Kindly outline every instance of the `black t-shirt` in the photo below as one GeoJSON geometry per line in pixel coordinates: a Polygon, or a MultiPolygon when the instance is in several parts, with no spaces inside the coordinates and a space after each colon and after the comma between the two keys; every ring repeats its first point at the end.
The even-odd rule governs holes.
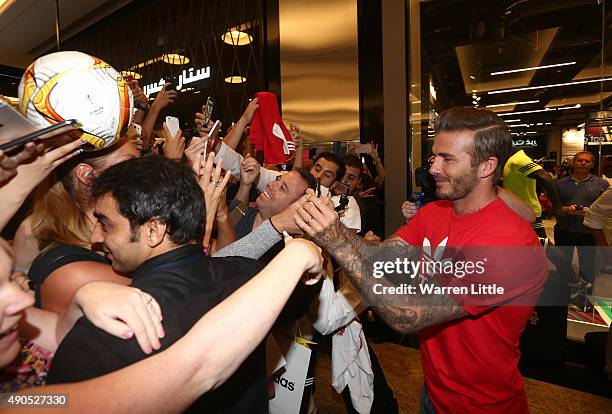
{"type": "MultiPolygon", "coordinates": [[[[155,257],[142,264],[133,274],[133,286],[150,293],[162,306],[163,324],[166,335],[161,341],[161,351],[169,347],[186,333],[202,315],[226,298],[258,272],[262,268],[256,261],[240,257],[212,258],[204,256],[201,245],[187,245],[155,257]]],[[[117,370],[146,358],[135,339],[127,340],[117,338],[97,328],[85,318],[81,318],[64,339],[55,355],[47,383],[54,384],[80,381],[97,377],[117,370]]],[[[264,346],[260,344],[224,385],[200,397],[187,411],[219,413],[268,413],[264,346]]],[[[161,371],[159,377],[168,380],[161,371]]]]}
{"type": "Polygon", "coordinates": [[[32,264],[28,275],[33,284],[36,299],[35,306],[41,308],[41,287],[45,280],[51,273],[65,265],[76,262],[96,262],[110,265],[110,262],[103,256],[89,249],[77,246],[62,244],[56,244],[38,255],[32,264]]]}

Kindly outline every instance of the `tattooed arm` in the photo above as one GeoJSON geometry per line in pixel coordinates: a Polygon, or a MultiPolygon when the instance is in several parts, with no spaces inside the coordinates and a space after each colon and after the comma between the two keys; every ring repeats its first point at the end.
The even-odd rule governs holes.
{"type": "MultiPolygon", "coordinates": [[[[318,244],[331,254],[338,263],[348,271],[351,279],[362,295],[365,302],[372,307],[383,320],[395,330],[401,333],[414,332],[435,324],[463,317],[468,314],[449,295],[422,294],[419,288],[420,279],[416,277],[412,278],[406,274],[386,276],[381,278],[374,278],[373,273],[375,263],[397,263],[398,259],[402,262],[406,259],[412,261],[418,261],[420,254],[419,249],[407,243],[401,238],[394,236],[377,245],[368,242],[353,234],[340,223],[333,206],[314,196],[308,196],[308,203],[297,210],[296,224],[318,244]],[[389,288],[401,287],[402,283],[411,286],[413,293],[395,294],[388,292],[389,288]]],[[[427,283],[433,283],[432,279],[427,283]]]]}

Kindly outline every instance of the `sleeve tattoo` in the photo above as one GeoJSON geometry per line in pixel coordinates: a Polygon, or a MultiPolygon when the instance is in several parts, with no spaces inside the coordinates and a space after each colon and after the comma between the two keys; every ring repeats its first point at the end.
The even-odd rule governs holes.
{"type": "Polygon", "coordinates": [[[387,324],[400,333],[415,332],[432,325],[466,316],[466,312],[448,295],[434,295],[422,294],[418,288],[420,281],[419,277],[410,278],[405,275],[377,278],[373,277],[374,262],[394,262],[398,259],[420,260],[420,249],[410,245],[398,236],[393,236],[378,244],[373,244],[354,234],[342,225],[342,234],[325,243],[328,251],[340,265],[346,269],[355,285],[359,290],[363,298],[387,324]],[[385,287],[395,287],[402,283],[406,283],[416,287],[416,294],[393,294],[379,295],[374,292],[374,286],[379,284],[385,287]]]}

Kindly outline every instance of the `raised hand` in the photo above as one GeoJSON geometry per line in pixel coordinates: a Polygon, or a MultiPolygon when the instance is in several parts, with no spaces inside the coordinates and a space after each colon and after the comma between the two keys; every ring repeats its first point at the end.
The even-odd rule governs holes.
{"type": "Polygon", "coordinates": [[[185,155],[194,172],[199,173],[201,160],[205,159],[204,154],[207,149],[207,137],[199,137],[193,136],[189,145],[185,151],[185,155]],[[197,157],[200,156],[200,158],[197,157]]]}
{"type": "Polygon", "coordinates": [[[185,148],[185,139],[182,135],[182,130],[179,129],[175,135],[171,136],[170,132],[165,122],[163,124],[163,131],[165,144],[164,145],[164,154],[167,158],[179,160],[182,159],[185,148]]]}
{"type": "Polygon", "coordinates": [[[148,354],[160,348],[159,338],[166,336],[161,323],[162,317],[160,306],[151,295],[138,289],[108,282],[89,282],[78,289],[75,294],[75,302],[82,310],[84,315],[96,326],[117,337],[128,339],[135,336],[142,350],[148,354]]]}
{"type": "Polygon", "coordinates": [[[247,107],[241,117],[242,121],[246,123],[246,125],[250,124],[251,123],[254,116],[255,111],[259,108],[258,98],[253,98],[249,103],[247,107]]]}
{"type": "Polygon", "coordinates": [[[416,215],[419,209],[417,205],[414,203],[409,201],[405,201],[402,205],[401,210],[402,208],[402,214],[404,217],[406,221],[408,221],[415,215],[416,215]]]}
{"type": "Polygon", "coordinates": [[[240,174],[241,184],[251,187],[259,175],[260,171],[260,166],[255,158],[251,157],[249,152],[242,161],[240,165],[240,174]]]}
{"type": "Polygon", "coordinates": [[[230,178],[230,171],[226,171],[225,175],[222,177],[222,165],[223,161],[221,159],[213,170],[213,164],[215,153],[211,151],[204,163],[204,154],[199,154],[197,157],[200,167],[198,173],[198,181],[200,186],[204,193],[206,209],[206,224],[204,240],[203,242],[204,246],[208,246],[216,213],[230,178]]]}
{"type": "Polygon", "coordinates": [[[167,86],[171,83],[166,83],[156,97],[152,105],[155,109],[159,111],[175,101],[177,97],[178,92],[174,90],[166,90],[167,86]]]}
{"type": "Polygon", "coordinates": [[[11,156],[8,155],[0,150],[0,185],[17,175],[17,167],[22,164],[35,157],[42,154],[44,150],[44,144],[37,144],[30,142],[25,145],[19,152],[11,156]]]}
{"type": "Polygon", "coordinates": [[[373,161],[377,162],[381,159],[379,159],[378,148],[378,144],[377,144],[373,141],[371,141],[372,151],[367,154],[373,159],[373,161]]]}
{"type": "Polygon", "coordinates": [[[148,99],[144,93],[137,80],[133,79],[126,82],[130,88],[135,102],[141,105],[146,106],[148,105],[148,99]]]}

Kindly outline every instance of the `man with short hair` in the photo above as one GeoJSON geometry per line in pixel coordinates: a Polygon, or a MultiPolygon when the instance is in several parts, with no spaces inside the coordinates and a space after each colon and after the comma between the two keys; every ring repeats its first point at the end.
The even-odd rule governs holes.
{"type": "MultiPolygon", "coordinates": [[[[253,260],[239,257],[211,258],[204,254],[201,242],[204,232],[205,207],[203,193],[191,168],[186,164],[154,155],[122,162],[106,170],[94,181],[93,194],[96,200],[94,215],[98,220],[92,235],[92,242],[101,244],[115,271],[132,275],[132,285],[152,295],[163,309],[165,337],[161,342],[163,350],[183,336],[201,316],[231,294],[259,271],[262,267],[253,260]]],[[[145,358],[136,343],[112,337],[98,329],[85,319],[80,319],[56,352],[47,383],[61,383],[85,380],[115,371],[145,358]]],[[[263,413],[268,410],[263,348],[261,344],[225,384],[196,402],[194,406],[208,412],[263,413]]]]}
{"type": "MultiPolygon", "coordinates": [[[[316,184],[315,180],[310,173],[301,171],[292,171],[284,174],[278,174],[275,180],[267,183],[264,189],[259,195],[256,200],[256,208],[250,208],[244,212],[243,217],[237,222],[235,227],[237,240],[243,237],[266,220],[281,212],[304,195],[307,188],[315,188],[316,184]]],[[[259,172],[259,165],[254,158],[250,157],[243,160],[241,164],[241,177],[240,186],[235,200],[247,202],[251,187],[259,172]]],[[[231,209],[237,206],[235,202],[231,209]]]]}
{"type": "Polygon", "coordinates": [[[608,187],[607,181],[592,174],[591,170],[594,164],[594,158],[592,153],[588,151],[582,151],[575,154],[573,161],[573,170],[570,176],[557,180],[557,187],[560,197],[562,208],[566,215],[563,220],[558,221],[554,229],[554,241],[561,251],[563,257],[557,265],[558,271],[567,275],[571,273],[571,259],[575,246],[578,252],[579,266],[582,278],[579,277],[577,285],[585,286],[588,294],[592,291],[595,274],[595,242],[589,229],[583,223],[585,214],[591,205],[608,187]]]}
{"type": "Polygon", "coordinates": [[[496,182],[511,151],[511,136],[503,121],[490,111],[472,108],[453,108],[441,113],[436,122],[436,135],[433,147],[435,157],[430,171],[436,179],[437,195],[442,200],[427,204],[392,237],[379,244],[370,244],[346,229],[328,203],[311,195],[298,213],[297,225],[347,270],[353,283],[360,289],[362,296],[389,325],[402,333],[419,332],[425,386],[422,395],[420,412],[527,413],[528,409],[522,378],[518,370],[519,352],[518,341],[548,274],[546,258],[535,234],[528,223],[514,212],[498,197],[496,182]],[[479,289],[484,285],[501,287],[492,296],[469,288],[479,289]],[[405,264],[420,265],[415,272],[405,264]],[[481,273],[474,266],[482,266],[481,273]]]}

